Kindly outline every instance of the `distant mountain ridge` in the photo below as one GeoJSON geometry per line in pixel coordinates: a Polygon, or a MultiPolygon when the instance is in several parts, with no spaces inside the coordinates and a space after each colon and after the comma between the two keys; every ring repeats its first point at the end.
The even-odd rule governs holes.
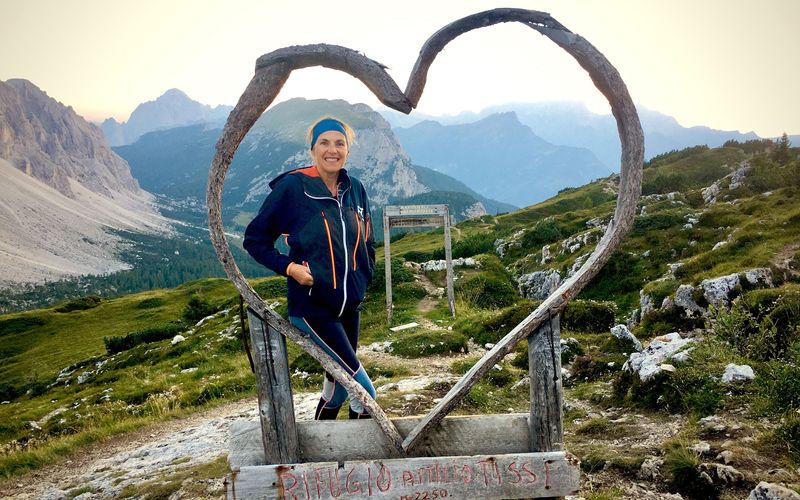
{"type": "Polygon", "coordinates": [[[554,145],[544,140],[519,121],[514,112],[495,113],[475,122],[455,125],[443,125],[434,121],[425,121],[411,127],[395,129],[397,136],[413,161],[454,177],[484,196],[509,202],[519,206],[527,206],[555,195],[562,188],[586,183],[594,179],[608,175],[612,170],[601,163],[588,149],[554,145]]]}
{"type": "Polygon", "coordinates": [[[106,119],[100,126],[112,146],[126,145],[134,142],[145,133],[157,130],[202,123],[223,124],[233,107],[222,105],[214,107],[202,104],[189,98],[184,92],[174,88],[167,91],[157,99],[140,104],[132,113],[128,121],[120,123],[113,118],[106,119]]]}
{"type": "MultiPolygon", "coordinates": [[[[493,114],[514,111],[520,122],[528,127],[539,137],[553,144],[585,148],[593,152],[598,159],[613,170],[618,170],[620,155],[619,139],[615,120],[611,114],[592,113],[583,103],[570,101],[549,101],[534,103],[510,103],[487,108],[478,113],[465,112],[455,116],[433,117],[408,116],[386,109],[380,111],[395,128],[407,128],[422,120],[434,120],[446,125],[464,124],[474,122],[493,114]]],[[[670,151],[703,144],[713,147],[721,146],[728,139],[743,141],[759,138],[754,132],[723,131],[701,126],[683,127],[672,117],[637,105],[645,137],[645,157],[649,158],[670,151]]]]}
{"type": "MultiPolygon", "coordinates": [[[[268,183],[280,173],[311,164],[305,140],[306,128],[319,116],[331,114],[347,122],[356,130],[357,138],[345,168],[364,182],[374,207],[434,191],[462,191],[473,200],[469,204],[463,203],[465,209],[479,203],[484,211],[497,212],[513,210],[514,206],[483,197],[455,179],[414,165],[400,145],[389,125],[380,115],[364,104],[353,105],[341,100],[308,100],[300,98],[275,104],[253,126],[236,153],[224,186],[223,201],[223,215],[231,222],[239,213],[254,214],[269,191],[268,183]]],[[[147,133],[134,144],[114,148],[130,163],[133,173],[146,189],[177,199],[187,198],[204,199],[209,165],[215,152],[214,146],[221,131],[203,124],[147,133]]],[[[457,214],[462,220],[466,214],[457,214]]]]}

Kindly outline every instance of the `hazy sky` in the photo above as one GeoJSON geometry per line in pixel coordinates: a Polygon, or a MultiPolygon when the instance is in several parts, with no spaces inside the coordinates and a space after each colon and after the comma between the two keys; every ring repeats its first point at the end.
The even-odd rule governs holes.
{"type": "MultiPolygon", "coordinates": [[[[756,132],[763,136],[800,133],[800,67],[796,58],[800,43],[800,0],[584,0],[536,1],[402,0],[394,2],[351,0],[336,2],[327,1],[83,0],[0,0],[4,20],[0,35],[0,79],[26,78],[88,119],[99,121],[110,116],[124,121],[137,104],[156,98],[169,88],[178,88],[203,104],[235,104],[252,75],[258,56],[292,44],[332,43],[355,49],[386,65],[402,89],[422,43],[439,28],[463,16],[497,7],[519,7],[544,11],[597,47],[620,72],[636,104],[674,116],[684,126],[705,125],[720,129],[756,132]]],[[[512,101],[583,100],[596,112],[609,109],[603,98],[570,56],[533,30],[516,22],[473,31],[451,42],[434,63],[418,110],[430,114],[451,114],[512,101]]],[[[307,69],[294,72],[277,100],[298,96],[310,98],[339,98],[376,105],[376,101],[357,79],[328,69],[307,69]]]]}

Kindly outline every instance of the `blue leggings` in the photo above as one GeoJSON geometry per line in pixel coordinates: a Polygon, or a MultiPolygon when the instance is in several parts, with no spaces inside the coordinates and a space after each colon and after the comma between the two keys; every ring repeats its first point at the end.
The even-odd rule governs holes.
{"type": "MultiPolygon", "coordinates": [[[[375,389],[368,375],[356,356],[359,333],[359,324],[360,314],[358,310],[351,312],[344,312],[340,318],[323,318],[290,316],[289,320],[294,326],[308,334],[313,341],[324,350],[363,387],[373,398],[377,395],[375,389]]],[[[323,386],[322,396],[315,415],[315,419],[323,418],[324,410],[334,410],[334,415],[347,399],[348,394],[344,387],[326,373],[323,386]]],[[[351,398],[350,403],[350,408],[357,416],[369,416],[358,400],[351,398]]]]}

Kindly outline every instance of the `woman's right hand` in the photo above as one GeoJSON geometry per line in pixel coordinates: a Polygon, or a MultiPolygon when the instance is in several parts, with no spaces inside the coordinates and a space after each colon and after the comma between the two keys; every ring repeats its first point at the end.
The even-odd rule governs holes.
{"type": "Polygon", "coordinates": [[[309,287],[313,285],[313,277],[310,271],[306,266],[295,263],[288,268],[287,274],[300,284],[309,287]]]}

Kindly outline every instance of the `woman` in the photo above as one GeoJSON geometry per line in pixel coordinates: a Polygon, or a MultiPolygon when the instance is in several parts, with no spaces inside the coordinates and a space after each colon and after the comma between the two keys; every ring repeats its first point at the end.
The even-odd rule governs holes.
{"type": "MultiPolygon", "coordinates": [[[[270,182],[271,191],[257,215],[247,227],[243,246],[255,260],[277,273],[288,277],[288,309],[290,322],[308,335],[362,385],[374,399],[376,393],[372,382],[356,356],[359,331],[359,310],[367,285],[372,277],[375,261],[374,241],[368,199],[363,185],[343,168],[355,136],[350,126],[332,117],[323,117],[309,129],[308,138],[313,165],[283,173],[270,182]],[[283,234],[290,249],[288,256],[279,253],[273,244],[283,234]]],[[[314,419],[335,419],[347,396],[347,391],[326,372],[322,394],[314,419]]],[[[369,418],[369,414],[357,400],[351,398],[349,418],[369,418]]]]}

